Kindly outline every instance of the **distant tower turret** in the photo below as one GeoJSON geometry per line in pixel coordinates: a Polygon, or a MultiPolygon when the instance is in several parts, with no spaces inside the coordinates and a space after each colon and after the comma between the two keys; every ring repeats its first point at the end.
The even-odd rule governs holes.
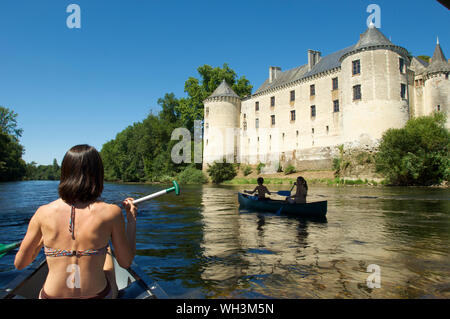
{"type": "Polygon", "coordinates": [[[430,114],[435,111],[440,112],[447,112],[447,127],[450,128],[450,82],[449,80],[450,66],[443,52],[438,39],[437,42],[434,53],[429,64],[424,73],[424,106],[425,114],[430,114]]]}
{"type": "Polygon", "coordinates": [[[204,100],[204,136],[203,141],[204,145],[203,156],[203,169],[207,169],[207,164],[211,164],[215,161],[221,161],[225,157],[228,162],[236,162],[239,157],[239,123],[241,103],[241,99],[231,88],[224,79],[213,93],[208,98],[204,100]]]}
{"type": "Polygon", "coordinates": [[[407,51],[403,48],[395,45],[391,42],[372,24],[361,36],[359,40],[352,49],[341,57],[341,68],[342,88],[341,93],[344,137],[345,135],[347,141],[358,141],[364,144],[371,144],[379,140],[387,129],[403,127],[409,118],[407,68],[410,63],[407,51]]]}

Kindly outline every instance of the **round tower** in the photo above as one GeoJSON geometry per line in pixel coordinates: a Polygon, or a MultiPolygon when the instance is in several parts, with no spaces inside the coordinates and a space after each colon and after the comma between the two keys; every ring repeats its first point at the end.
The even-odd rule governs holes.
{"type": "Polygon", "coordinates": [[[424,73],[424,113],[427,115],[433,112],[445,112],[447,115],[447,127],[450,128],[450,82],[449,80],[450,66],[443,53],[438,40],[437,42],[434,53],[429,64],[424,73]]]}
{"type": "Polygon", "coordinates": [[[341,76],[342,80],[341,93],[343,126],[343,143],[352,143],[354,147],[375,145],[388,128],[402,128],[409,118],[408,84],[407,69],[410,63],[407,50],[393,44],[377,29],[372,25],[361,35],[359,40],[353,48],[341,57],[341,76]]]}
{"type": "Polygon", "coordinates": [[[224,157],[227,162],[237,162],[239,155],[239,123],[241,103],[241,99],[231,88],[224,79],[213,93],[208,98],[204,100],[204,133],[203,142],[204,146],[203,151],[203,170],[207,169],[207,165],[217,161],[222,161],[224,157]]]}

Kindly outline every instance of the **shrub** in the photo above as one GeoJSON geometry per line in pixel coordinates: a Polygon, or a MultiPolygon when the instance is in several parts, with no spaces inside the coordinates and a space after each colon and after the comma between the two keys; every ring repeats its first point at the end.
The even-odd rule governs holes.
{"type": "Polygon", "coordinates": [[[425,185],[438,184],[445,180],[449,180],[450,174],[450,133],[445,127],[446,115],[442,113],[435,113],[434,115],[415,118],[408,121],[404,128],[400,129],[390,129],[384,133],[380,144],[379,151],[376,156],[376,163],[377,171],[383,173],[390,184],[403,185],[425,185]]]}
{"type": "Polygon", "coordinates": [[[212,165],[208,165],[208,167],[207,171],[213,183],[218,184],[224,181],[233,179],[237,174],[234,166],[230,163],[226,163],[224,158],[222,163],[218,162],[216,162],[212,165]]]}
{"type": "Polygon", "coordinates": [[[243,172],[244,176],[246,176],[252,173],[252,169],[251,166],[247,165],[245,167],[244,165],[243,172]]]}
{"type": "Polygon", "coordinates": [[[257,173],[260,174],[263,167],[265,167],[265,164],[261,163],[260,162],[257,166],[257,173]]]}
{"type": "Polygon", "coordinates": [[[188,166],[176,176],[177,180],[180,184],[203,184],[208,182],[207,178],[203,172],[192,165],[188,166]]]}
{"type": "Polygon", "coordinates": [[[296,172],[296,170],[294,166],[292,165],[288,165],[285,169],[284,171],[285,175],[288,175],[296,172]]]}

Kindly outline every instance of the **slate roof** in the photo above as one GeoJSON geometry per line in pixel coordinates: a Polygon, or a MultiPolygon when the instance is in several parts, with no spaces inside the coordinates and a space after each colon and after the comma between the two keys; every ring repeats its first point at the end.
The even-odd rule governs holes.
{"type": "Polygon", "coordinates": [[[232,89],[224,79],[221,83],[216,89],[208,98],[219,97],[227,97],[225,96],[240,98],[232,89]]]}
{"type": "Polygon", "coordinates": [[[353,46],[351,46],[328,55],[321,58],[318,63],[314,65],[310,71],[308,71],[308,64],[303,65],[292,69],[281,72],[278,72],[277,77],[270,84],[268,78],[255,92],[255,94],[262,92],[268,89],[273,88],[292,82],[312,76],[335,68],[340,66],[341,64],[339,60],[341,56],[353,49],[353,46]]]}
{"type": "Polygon", "coordinates": [[[439,72],[450,72],[450,66],[446,58],[445,57],[441,47],[440,46],[439,42],[437,42],[434,53],[431,59],[431,61],[426,70],[427,74],[439,72]]]}
{"type": "Polygon", "coordinates": [[[355,51],[357,49],[368,47],[384,45],[395,45],[385,37],[377,28],[372,25],[361,35],[361,36],[359,40],[354,47],[355,51]]]}

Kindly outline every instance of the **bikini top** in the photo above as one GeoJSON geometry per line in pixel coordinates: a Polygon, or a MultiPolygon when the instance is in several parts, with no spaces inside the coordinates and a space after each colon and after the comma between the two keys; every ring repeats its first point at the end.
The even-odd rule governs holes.
{"type": "MultiPolygon", "coordinates": [[[[51,257],[70,256],[75,256],[79,257],[84,256],[88,256],[106,254],[107,252],[108,245],[102,248],[98,249],[76,250],[59,249],[55,249],[48,247],[44,245],[44,252],[45,256],[51,257]]],[[[71,216],[69,224],[69,231],[72,235],[72,240],[76,239],[75,238],[74,234],[75,212],[75,208],[76,207],[72,206],[71,211],[71,216]]]]}

